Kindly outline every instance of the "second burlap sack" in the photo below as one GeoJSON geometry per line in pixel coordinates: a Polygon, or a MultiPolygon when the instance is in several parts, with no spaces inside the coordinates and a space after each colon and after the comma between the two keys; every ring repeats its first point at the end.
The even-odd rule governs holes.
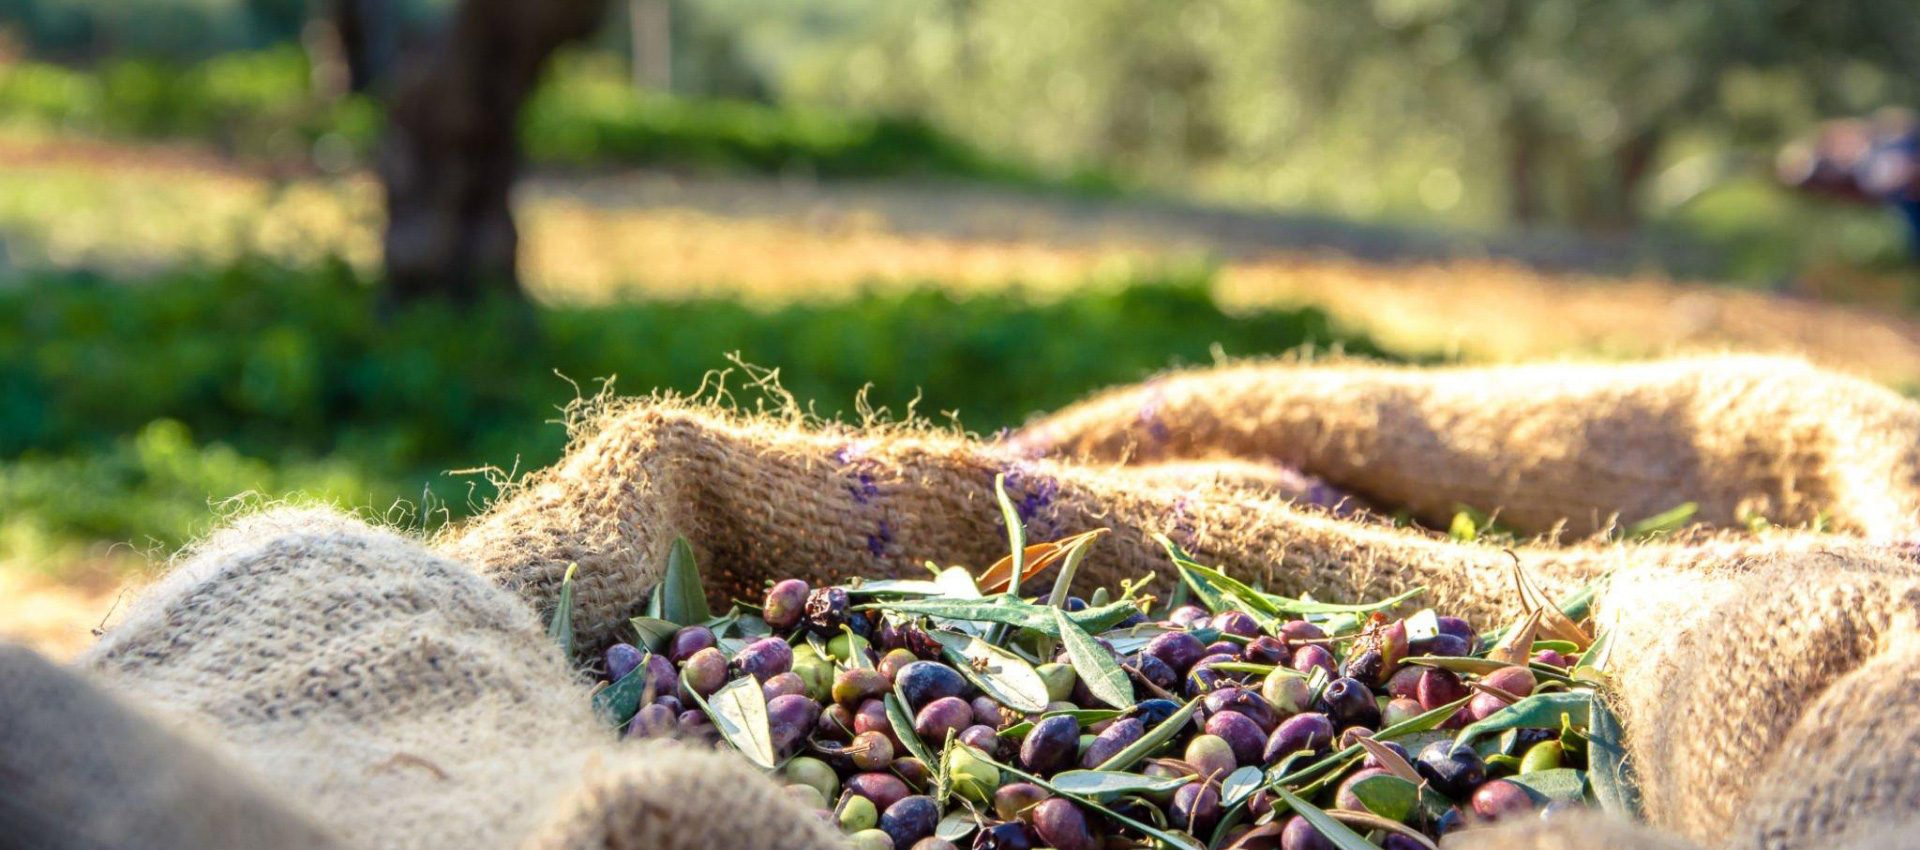
{"type": "MultiPolygon", "coordinates": [[[[1288,476],[1257,473],[1269,454],[1222,478],[1179,467],[1141,470],[1032,458],[1030,444],[982,444],[951,434],[899,429],[850,429],[657,400],[605,406],[583,424],[566,460],[524,483],[490,513],[431,542],[435,553],[402,536],[306,514],[265,516],[219,535],[82,660],[91,677],[175,723],[201,728],[244,770],[234,781],[271,787],[274,798],[359,847],[803,847],[833,840],[736,759],[620,746],[585,713],[586,690],[539,628],[568,564],[578,562],[576,636],[590,649],[622,637],[626,617],[639,613],[675,535],[690,538],[717,597],[754,595],[769,578],[918,574],[924,561],[984,566],[1006,549],[992,483],[1001,473],[1033,539],[1112,527],[1081,572],[1087,588],[1167,570],[1151,534],[1165,532],[1202,560],[1277,591],[1361,600],[1426,585],[1429,603],[1491,623],[1516,612],[1509,554],[1298,505],[1288,476]]],[[[1916,571],[1900,549],[1855,538],[1783,533],[1658,544],[1523,547],[1514,554],[1552,594],[1613,574],[1598,613],[1621,637],[1618,703],[1652,823],[1673,841],[1729,847],[1815,848],[1895,828],[1920,790],[1920,710],[1913,709],[1916,571]]],[[[1772,499],[1791,457],[1765,461],[1754,446],[1745,485],[1724,475],[1708,490],[1673,489],[1673,498],[1772,499]]],[[[1604,847],[1605,828],[1513,835],[1514,847],[1604,847]]],[[[1528,462],[1535,475],[1570,481],[1605,457],[1557,454],[1528,462]]],[[[1341,400],[1342,366],[1294,373],[1327,388],[1322,405],[1341,400]]],[[[1678,446],[1707,432],[1696,418],[1653,443],[1678,446]]],[[[1823,398],[1844,380],[1805,371],[1808,396],[1823,398]]],[[[1396,421],[1395,427],[1441,432],[1452,419],[1396,421]]],[[[1897,399],[1879,399],[1890,422],[1914,411],[1897,399]]],[[[1853,514],[1894,528],[1895,508],[1853,514]]],[[[1585,506],[1606,510],[1607,489],[1594,488],[1585,506]]],[[[1338,468],[1301,467],[1344,484],[1338,468]]],[[[1912,480],[1910,468],[1884,472],[1887,481],[1912,480]]],[[[1687,367],[1713,378],[1712,363],[1687,367]]]]}

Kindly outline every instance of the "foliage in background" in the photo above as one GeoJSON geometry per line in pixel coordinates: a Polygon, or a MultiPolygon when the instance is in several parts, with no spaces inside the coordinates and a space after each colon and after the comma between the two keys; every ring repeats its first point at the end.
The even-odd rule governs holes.
{"type": "Polygon", "coordinates": [[[431,491],[457,514],[490,491],[480,476],[448,476],[446,471],[488,465],[525,471],[552,462],[564,446],[556,411],[584,391],[554,373],[584,382],[615,375],[620,389],[695,391],[729,353],[780,370],[783,386],[827,417],[856,418],[855,397],[870,384],[868,403],[901,414],[918,395],[917,413],[936,418],[956,410],[967,428],[988,433],[1105,385],[1133,381],[1173,364],[1209,362],[1214,344],[1231,355],[1273,354],[1310,344],[1381,354],[1312,310],[1227,315],[1211,300],[1204,275],[1086,291],[1044,304],[1012,292],[961,299],[928,290],[758,311],[729,300],[645,301],[606,306],[540,308],[530,321],[509,308],[467,314],[429,306],[382,317],[372,288],[342,268],[312,271],[243,264],[214,274],[185,270],[131,287],[81,275],[41,277],[0,289],[0,515],[47,535],[175,544],[206,526],[208,494],[306,489],[375,510],[431,491]]]}
{"type": "MultiPolygon", "coordinates": [[[[726,172],[803,173],[840,177],[932,175],[1025,185],[1061,182],[1080,189],[1103,190],[1110,182],[1093,173],[1072,173],[1054,181],[1007,159],[995,159],[918,121],[724,99],[685,98],[663,93],[636,94],[622,69],[604,58],[581,54],[562,62],[530,104],[522,120],[526,155],[537,163],[578,167],[635,164],[726,172]]],[[[233,53],[186,65],[149,59],[114,59],[88,71],[39,62],[0,63],[0,126],[43,132],[87,134],[115,138],[197,141],[242,156],[310,162],[330,170],[366,160],[377,140],[382,117],[376,104],[363,97],[327,98],[313,91],[306,55],[295,46],[233,53]]]]}

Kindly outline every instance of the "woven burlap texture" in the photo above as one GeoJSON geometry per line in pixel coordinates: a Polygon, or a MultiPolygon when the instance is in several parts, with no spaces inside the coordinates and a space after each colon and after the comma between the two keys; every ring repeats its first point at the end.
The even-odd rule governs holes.
{"type": "MultiPolygon", "coordinates": [[[[1653,824],[1706,846],[1812,848],[1848,825],[1897,822],[1920,788],[1913,705],[1914,572],[1902,549],[1857,538],[1782,532],[1637,545],[1590,543],[1499,548],[1461,544],[1288,501],[1303,492],[1268,474],[1209,476],[1176,466],[1146,470],[1035,458],[1031,440],[983,444],[938,431],[834,427],[659,401],[604,406],[583,424],[565,460],[521,484],[487,515],[423,542],[320,512],[282,511],[247,519],[204,542],[81,662],[110,693],[199,736],[245,789],[263,789],[251,805],[334,832],[349,847],[825,847],[834,837],[734,758],[616,742],[587,715],[586,689],[539,627],[567,563],[578,563],[577,636],[588,649],[616,639],[655,581],[673,536],[688,536],[721,602],[777,576],[916,575],[923,561],[985,565],[1005,549],[992,482],[1001,473],[1032,537],[1043,540],[1094,527],[1114,528],[1082,571],[1086,588],[1165,571],[1153,533],[1164,531],[1200,558],[1277,590],[1356,600],[1426,585],[1430,604],[1492,621],[1515,613],[1510,566],[1516,556],[1552,594],[1613,572],[1600,614],[1622,637],[1619,704],[1653,824]]],[[[1779,471],[1806,458],[1762,460],[1763,443],[1742,461],[1754,479],[1683,477],[1665,496],[1818,510],[1854,531],[1895,529],[1896,508],[1849,512],[1781,487],[1779,471]]],[[[1836,417],[1883,404],[1888,421],[1914,411],[1873,388],[1781,363],[1836,417]],[[1832,396],[1850,386],[1864,395],[1843,405],[1832,396]]],[[[1637,386],[1723,385],[1774,361],[1733,360],[1719,381],[1713,360],[1654,367],[1619,368],[1618,381],[1637,386]]],[[[1322,386],[1321,406],[1352,401],[1338,377],[1418,387],[1423,372],[1284,366],[1292,383],[1322,386]]],[[[1557,448],[1518,467],[1567,483],[1607,460],[1557,448]]],[[[1378,499],[1384,496],[1305,459],[1249,451],[1254,469],[1280,460],[1378,499]]],[[[1679,433],[1649,436],[1640,453],[1703,440],[1704,419],[1669,421],[1679,433]]],[[[1531,368],[1475,373],[1488,386],[1527,385],[1531,368]]],[[[1393,426],[1438,433],[1465,414],[1454,411],[1393,426]]],[[[1566,385],[1605,383],[1596,367],[1570,367],[1566,385]]],[[[1555,846],[1595,847],[1588,836],[1556,833],[1555,846]]],[[[1911,481],[1912,467],[1881,471],[1879,481],[1911,481]]],[[[1597,486],[1581,508],[1609,509],[1597,486]]],[[[1446,385],[1465,373],[1442,370],[1430,380],[1446,385]]],[[[1792,393],[1792,381],[1765,383],[1770,393],[1792,393]]],[[[1434,488],[1471,489],[1436,477],[1434,488]]]]}

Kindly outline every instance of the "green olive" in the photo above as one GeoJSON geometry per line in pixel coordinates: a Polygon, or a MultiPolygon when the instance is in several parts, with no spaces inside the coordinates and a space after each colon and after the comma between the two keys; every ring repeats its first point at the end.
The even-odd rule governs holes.
{"type": "Polygon", "coordinates": [[[1562,765],[1563,747],[1559,741],[1549,740],[1534,745],[1525,754],[1521,761],[1519,772],[1525,774],[1557,768],[1562,765]]]}

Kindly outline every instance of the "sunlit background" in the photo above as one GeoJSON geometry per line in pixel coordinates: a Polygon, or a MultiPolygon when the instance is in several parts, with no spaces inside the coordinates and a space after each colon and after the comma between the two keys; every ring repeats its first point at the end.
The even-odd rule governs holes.
{"type": "Polygon", "coordinates": [[[498,479],[552,462],[566,442],[556,409],[612,376],[626,393],[746,384],[746,363],[767,368],[822,415],[850,418],[871,407],[948,421],[985,435],[1099,387],[1218,358],[1334,350],[1423,363],[1571,355],[1630,357],[1705,346],[1793,350],[1905,389],[1920,387],[1919,279],[1901,218],[1882,203],[1825,199],[1783,184],[1775,161],[1830,120],[1920,105],[1920,19],[1909,0],[1307,0],[779,0],[612,0],[592,35],[557,52],[517,120],[525,166],[513,188],[521,300],[395,299],[384,281],[381,152],[392,92],[468,3],[275,0],[0,0],[0,594],[35,601],[0,626],[55,648],[75,646],[124,580],[244,505],[291,494],[319,496],[421,529],[469,514],[498,479]],[[360,42],[343,36],[343,8],[372,23],[360,42]],[[355,55],[380,72],[356,92],[355,55]]]}

